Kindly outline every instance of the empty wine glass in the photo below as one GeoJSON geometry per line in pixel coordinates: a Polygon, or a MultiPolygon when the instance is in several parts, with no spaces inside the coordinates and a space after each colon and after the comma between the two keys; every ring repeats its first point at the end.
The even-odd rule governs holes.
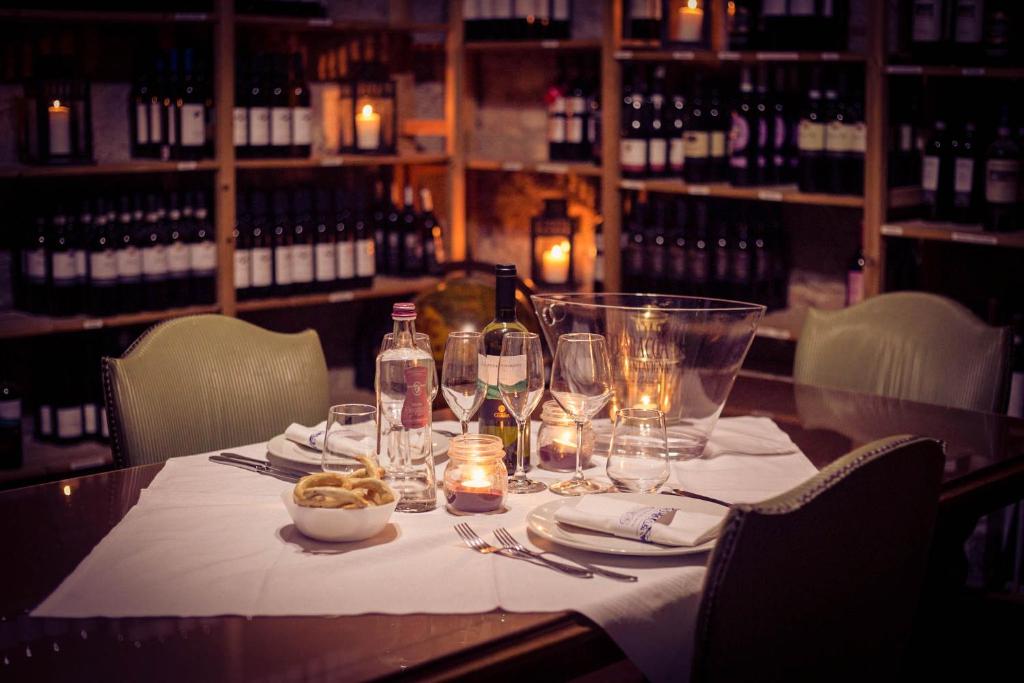
{"type": "Polygon", "coordinates": [[[377,410],[374,406],[362,404],[341,404],[330,407],[324,437],[321,461],[322,469],[327,472],[349,473],[363,466],[355,456],[376,457],[377,410]]]}
{"type": "Polygon", "coordinates": [[[467,434],[469,422],[474,414],[478,411],[486,396],[486,386],[480,377],[480,359],[483,352],[482,333],[470,331],[450,332],[446,343],[442,371],[442,392],[449,407],[460,422],[462,434],[467,434]]]}
{"type": "Polygon", "coordinates": [[[528,479],[525,472],[526,431],[529,427],[530,417],[542,397],[544,389],[544,370],[543,355],[539,335],[527,332],[509,332],[503,337],[498,369],[498,386],[502,401],[517,423],[516,470],[509,480],[508,493],[531,493],[544,490],[544,484],[528,479]]]}
{"type": "Polygon", "coordinates": [[[655,409],[630,408],[617,411],[612,433],[606,467],[607,475],[621,491],[644,493],[652,493],[668,480],[669,474],[667,431],[663,412],[655,409]]]}
{"type": "Polygon", "coordinates": [[[577,442],[575,471],[571,479],[559,482],[549,487],[552,492],[562,495],[579,495],[604,491],[607,487],[584,477],[581,465],[581,457],[584,425],[604,407],[612,396],[612,377],[605,338],[601,335],[590,333],[567,333],[559,337],[552,367],[550,386],[551,394],[577,426],[577,442]]]}

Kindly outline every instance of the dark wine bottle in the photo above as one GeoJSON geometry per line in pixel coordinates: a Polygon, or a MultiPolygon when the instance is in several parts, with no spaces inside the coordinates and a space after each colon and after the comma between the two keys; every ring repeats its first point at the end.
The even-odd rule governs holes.
{"type": "Polygon", "coordinates": [[[655,68],[651,90],[645,101],[647,126],[647,146],[648,176],[659,177],[666,175],[668,167],[668,128],[666,122],[666,101],[664,84],[665,76],[665,68],[662,64],[655,68]]]}
{"type": "Polygon", "coordinates": [[[24,285],[26,307],[29,312],[40,314],[45,314],[49,312],[50,289],[50,261],[49,230],[45,217],[37,216],[34,223],[34,230],[28,235],[28,239],[22,251],[22,270],[24,285]]]}
{"type": "Polygon", "coordinates": [[[634,40],[651,40],[660,39],[661,35],[662,9],[662,4],[660,0],[627,0],[628,4],[626,8],[628,14],[624,26],[626,33],[624,37],[634,40]]]}
{"type": "Polygon", "coordinates": [[[240,192],[236,204],[236,222],[232,235],[234,248],[233,267],[233,279],[237,299],[245,299],[249,297],[249,289],[251,288],[252,260],[251,231],[251,221],[249,213],[251,202],[246,192],[240,192]]]}
{"type": "Polygon", "coordinates": [[[417,276],[424,273],[424,237],[417,219],[414,204],[414,192],[412,186],[406,185],[403,192],[403,207],[399,217],[402,242],[402,252],[401,274],[405,276],[417,276]]]}
{"type": "Polygon", "coordinates": [[[980,219],[980,164],[978,158],[979,151],[977,145],[975,126],[973,122],[969,121],[964,124],[962,131],[958,137],[958,145],[954,153],[953,166],[953,185],[952,220],[959,223],[977,223],[980,219]]]}
{"type": "Polygon", "coordinates": [[[694,213],[693,230],[687,245],[687,278],[690,292],[695,295],[705,296],[710,294],[711,266],[710,245],[708,239],[708,206],[705,200],[698,200],[694,206],[694,213]]]}
{"type": "Polygon", "coordinates": [[[248,141],[248,115],[249,87],[252,77],[250,73],[251,62],[240,57],[237,62],[235,98],[232,121],[233,142],[236,158],[245,158],[249,156],[248,141]]]}
{"type": "Polygon", "coordinates": [[[133,312],[141,309],[143,299],[142,278],[142,256],[138,247],[136,233],[138,228],[133,220],[131,205],[127,196],[122,196],[119,201],[118,214],[117,251],[118,293],[118,312],[133,312]]]}
{"type": "Polygon", "coordinates": [[[755,184],[757,168],[757,137],[758,123],[750,69],[745,67],[742,71],[739,97],[731,115],[731,128],[729,137],[730,177],[732,184],[739,186],[749,186],[755,184]]]}
{"type": "Polygon", "coordinates": [[[1005,106],[1001,113],[996,137],[988,148],[985,167],[985,192],[986,206],[984,226],[986,230],[999,231],[1020,230],[1021,178],[1021,148],[1011,136],[1008,112],[1005,106]]]}
{"type": "Polygon", "coordinates": [[[374,183],[374,192],[373,203],[368,217],[372,236],[374,241],[375,267],[375,273],[387,273],[389,259],[386,233],[387,227],[387,217],[391,211],[390,198],[386,191],[384,181],[379,178],[374,183]]]}
{"type": "Polygon", "coordinates": [[[802,192],[823,192],[826,188],[826,175],[824,174],[825,130],[819,85],[821,72],[815,71],[812,77],[806,107],[800,119],[798,134],[799,162],[799,187],[802,192]]]}
{"type": "Polygon", "coordinates": [[[17,469],[22,466],[23,458],[22,427],[22,397],[20,389],[11,379],[9,375],[9,369],[5,367],[4,374],[0,376],[0,469],[17,469]]]}
{"type": "Polygon", "coordinates": [[[729,298],[733,296],[731,259],[732,253],[729,224],[726,213],[717,213],[714,223],[714,248],[712,282],[712,290],[715,296],[721,298],[729,298]]]}
{"type": "Polygon", "coordinates": [[[634,178],[644,177],[648,172],[648,142],[647,123],[645,119],[645,98],[638,81],[634,80],[633,85],[625,90],[623,98],[622,126],[620,140],[620,159],[623,176],[634,178]]]}
{"type": "Polygon", "coordinates": [[[686,124],[686,101],[683,95],[677,94],[672,97],[669,113],[669,123],[667,133],[669,137],[668,150],[670,176],[678,178],[683,178],[685,163],[685,156],[684,151],[686,124]]]}
{"type": "Polygon", "coordinates": [[[209,220],[204,192],[196,192],[193,199],[194,213],[193,226],[190,231],[191,241],[189,245],[190,274],[192,295],[192,303],[200,305],[213,304],[216,300],[217,252],[213,226],[209,220]]]}
{"type": "Polygon", "coordinates": [[[627,230],[623,232],[622,255],[622,267],[624,284],[627,291],[643,291],[646,287],[646,274],[644,269],[646,254],[646,236],[645,223],[647,212],[647,205],[639,201],[639,197],[634,197],[631,205],[626,223],[627,230]]]}
{"type": "Polygon", "coordinates": [[[271,65],[269,89],[270,111],[270,141],[268,152],[271,157],[286,157],[290,155],[292,139],[292,108],[291,110],[286,66],[283,55],[271,55],[270,60],[271,65]]]}
{"type": "Polygon", "coordinates": [[[864,297],[864,269],[866,261],[862,251],[858,250],[854,255],[847,266],[846,285],[846,305],[851,306],[860,303],[864,297]]]}
{"type": "Polygon", "coordinates": [[[77,268],[77,255],[74,247],[67,216],[61,207],[57,207],[51,222],[51,247],[49,256],[52,287],[50,307],[51,314],[57,316],[70,316],[79,312],[78,302],[80,291],[77,268]]]}
{"type": "Polygon", "coordinates": [[[377,272],[377,266],[378,260],[375,253],[377,243],[373,228],[368,220],[369,212],[362,190],[357,188],[353,209],[354,221],[355,255],[355,271],[356,275],[354,286],[360,288],[371,288],[377,272]]]}
{"type": "Polygon", "coordinates": [[[927,142],[922,162],[921,184],[922,188],[922,202],[925,208],[927,218],[931,220],[944,220],[949,217],[952,191],[952,160],[950,156],[950,139],[947,134],[945,120],[935,120],[933,134],[927,142]]]}
{"type": "Polygon", "coordinates": [[[168,239],[159,215],[157,199],[155,195],[148,195],[146,201],[145,223],[140,240],[140,249],[142,253],[142,280],[144,292],[144,308],[148,310],[162,310],[168,307],[169,295],[168,291],[169,283],[168,239]]]}
{"type": "Polygon", "coordinates": [[[306,293],[312,290],[315,281],[314,264],[314,236],[311,224],[311,201],[309,191],[305,189],[299,189],[292,194],[292,227],[293,239],[291,251],[291,262],[293,290],[298,293],[306,293]]]}
{"type": "Polygon", "coordinates": [[[418,228],[424,244],[424,271],[429,274],[438,275],[442,272],[441,266],[444,254],[443,238],[441,225],[434,214],[432,196],[429,188],[423,187],[420,189],[421,211],[418,217],[418,228]]]}
{"type": "Polygon", "coordinates": [[[731,118],[726,111],[720,97],[720,91],[717,85],[713,85],[710,91],[710,97],[706,111],[709,146],[709,175],[708,180],[714,182],[727,182],[729,178],[729,158],[728,139],[731,127],[731,118]]]}
{"type": "Polygon", "coordinates": [[[143,158],[155,156],[155,152],[150,140],[149,124],[150,122],[149,109],[152,92],[151,77],[147,72],[139,70],[134,80],[128,108],[128,117],[130,126],[131,156],[137,158],[143,158]]]}
{"type": "Polygon", "coordinates": [[[271,102],[266,83],[267,74],[266,69],[266,60],[261,56],[257,56],[252,59],[253,67],[250,76],[248,95],[246,99],[248,141],[244,151],[246,157],[263,157],[270,156],[270,125],[271,113],[270,106],[271,102]]]}
{"type": "Polygon", "coordinates": [[[311,152],[312,136],[312,118],[311,97],[308,84],[305,78],[301,53],[294,53],[292,57],[292,80],[290,90],[291,120],[291,156],[304,158],[309,156],[311,152]]]}
{"type": "Polygon", "coordinates": [[[117,308],[118,286],[118,263],[116,246],[103,203],[98,203],[94,221],[93,237],[90,242],[89,253],[88,311],[91,315],[99,317],[113,315],[117,308]]]}
{"type": "Polygon", "coordinates": [[[689,110],[684,142],[684,153],[685,157],[684,178],[687,183],[701,184],[709,182],[711,178],[711,133],[703,102],[702,81],[698,78],[695,83],[694,93],[689,110]]]}
{"type": "Polygon", "coordinates": [[[289,210],[287,194],[282,190],[278,190],[273,193],[272,235],[273,243],[273,272],[274,276],[273,293],[277,296],[285,296],[291,294],[293,290],[292,265],[292,248],[293,235],[288,223],[288,216],[289,210]]]}
{"type": "Polygon", "coordinates": [[[336,288],[347,289],[355,287],[356,281],[356,241],[355,230],[356,214],[346,202],[351,200],[346,197],[341,189],[336,189],[333,196],[334,208],[334,215],[333,224],[334,228],[336,288]]]}
{"type": "Polygon", "coordinates": [[[595,226],[594,240],[595,242],[595,256],[593,274],[593,291],[599,293],[605,291],[605,253],[604,242],[603,221],[598,219],[595,226]]]}
{"type": "Polygon", "coordinates": [[[664,199],[653,200],[652,221],[645,239],[645,247],[643,270],[645,285],[643,290],[658,293],[663,292],[666,284],[666,255],[667,250],[666,229],[666,203],[664,199]]]}
{"type": "Polygon", "coordinates": [[[187,47],[183,52],[182,80],[176,106],[180,143],[177,158],[186,159],[200,159],[206,154],[206,128],[207,124],[206,95],[200,88],[201,81],[194,72],[193,50],[187,47]]]}
{"type": "Polygon", "coordinates": [[[822,109],[822,117],[825,127],[825,137],[824,166],[826,170],[825,185],[827,191],[837,194],[845,193],[845,173],[851,145],[850,135],[851,131],[845,120],[846,114],[845,106],[839,97],[837,89],[831,85],[826,87],[824,95],[824,103],[822,109]]]}
{"type": "Polygon", "coordinates": [[[675,215],[674,228],[667,239],[666,276],[666,292],[672,294],[682,294],[687,293],[687,222],[688,216],[686,200],[682,198],[676,198],[674,205],[675,215]]]}
{"type": "Polygon", "coordinates": [[[389,203],[384,225],[387,260],[385,272],[389,275],[401,275],[403,259],[403,237],[400,210],[393,199],[389,203]]]}
{"type": "Polygon", "coordinates": [[[251,246],[251,279],[250,298],[261,298],[269,296],[272,292],[274,281],[274,268],[273,237],[268,225],[268,215],[267,198],[265,192],[257,190],[252,192],[250,198],[251,206],[250,213],[252,225],[250,242],[251,246]]]}
{"type": "Polygon", "coordinates": [[[334,289],[338,280],[337,265],[336,230],[334,209],[330,192],[325,186],[319,186],[315,192],[314,233],[314,271],[317,291],[330,291],[334,289]]]}

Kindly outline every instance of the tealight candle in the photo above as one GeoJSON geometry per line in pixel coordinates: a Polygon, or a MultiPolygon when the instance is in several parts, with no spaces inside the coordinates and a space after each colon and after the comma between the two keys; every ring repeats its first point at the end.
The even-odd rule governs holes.
{"type": "Polygon", "coordinates": [[[450,509],[455,512],[470,513],[482,513],[498,511],[502,508],[507,490],[507,470],[503,462],[504,451],[499,437],[492,435],[468,434],[454,437],[449,448],[449,461],[444,472],[444,493],[450,509]]]}
{"type": "Polygon", "coordinates": [[[60,100],[55,100],[48,108],[49,152],[50,156],[59,155],[69,155],[71,151],[71,132],[70,107],[62,105],[60,100]]]}
{"type": "Polygon", "coordinates": [[[363,106],[361,111],[356,117],[355,125],[356,129],[356,145],[358,150],[375,150],[380,147],[381,131],[381,117],[379,113],[374,112],[370,103],[363,106]]]}
{"type": "Polygon", "coordinates": [[[702,38],[704,15],[704,10],[698,6],[697,0],[688,0],[687,4],[679,8],[677,15],[672,22],[672,34],[671,39],[677,42],[688,43],[698,43],[702,38]]]}
{"type": "Polygon", "coordinates": [[[568,281],[570,256],[568,249],[563,248],[565,245],[554,245],[551,249],[544,251],[542,255],[541,274],[542,280],[549,284],[564,284],[568,281]]]}
{"type": "MultiPolygon", "coordinates": [[[[538,446],[539,466],[544,469],[563,472],[574,470],[577,438],[576,425],[554,400],[544,403],[541,417],[542,423],[538,436],[538,446]]],[[[594,447],[595,438],[592,425],[588,422],[584,425],[583,448],[581,455],[581,464],[583,468],[589,467],[594,447]]]]}

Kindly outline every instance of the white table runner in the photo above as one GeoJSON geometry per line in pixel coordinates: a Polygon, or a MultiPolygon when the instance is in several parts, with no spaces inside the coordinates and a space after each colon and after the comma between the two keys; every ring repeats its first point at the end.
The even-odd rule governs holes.
{"type": "MultiPolygon", "coordinates": [[[[548,493],[508,497],[505,514],[454,517],[441,507],[427,514],[394,514],[386,530],[371,540],[349,544],[325,544],[305,538],[295,529],[278,496],[291,484],[207,461],[205,454],[169,460],[127,515],[32,614],[45,617],[246,616],[473,613],[502,609],[515,612],[578,611],[601,625],[651,680],[685,680],[689,674],[694,624],[708,554],[668,558],[631,558],[582,553],[591,562],[637,574],[641,579],[635,585],[597,577],[585,581],[504,557],[474,553],[463,545],[451,528],[463,520],[490,541],[492,529],[503,525],[522,541],[528,541],[525,519],[529,510],[558,497],[548,493]]],[[[805,480],[817,471],[803,454],[786,455],[719,455],[710,459],[674,463],[671,484],[735,502],[752,501],[780,493],[805,480]]],[[[764,444],[789,438],[768,418],[727,418],[718,422],[723,433],[746,432],[750,451],[765,450],[764,444]]],[[[553,482],[569,476],[534,468],[531,477],[553,482]]],[[[258,458],[265,454],[265,443],[232,450],[258,458]]],[[[598,466],[587,473],[596,478],[603,474],[603,459],[594,458],[598,466]]],[[[458,429],[455,422],[435,426],[458,429]]],[[[556,547],[569,556],[578,551],[556,547]]],[[[534,546],[547,543],[529,536],[534,546]]]]}

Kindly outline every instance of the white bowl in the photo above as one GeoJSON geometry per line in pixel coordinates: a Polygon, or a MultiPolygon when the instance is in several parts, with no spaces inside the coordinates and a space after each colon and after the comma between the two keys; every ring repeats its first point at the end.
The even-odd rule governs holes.
{"type": "Polygon", "coordinates": [[[282,492],[282,499],[295,525],[301,533],[313,539],[329,542],[347,542],[367,539],[379,533],[386,525],[397,504],[397,499],[387,504],[357,509],[321,508],[300,506],[293,500],[293,489],[289,488],[282,492]]]}

